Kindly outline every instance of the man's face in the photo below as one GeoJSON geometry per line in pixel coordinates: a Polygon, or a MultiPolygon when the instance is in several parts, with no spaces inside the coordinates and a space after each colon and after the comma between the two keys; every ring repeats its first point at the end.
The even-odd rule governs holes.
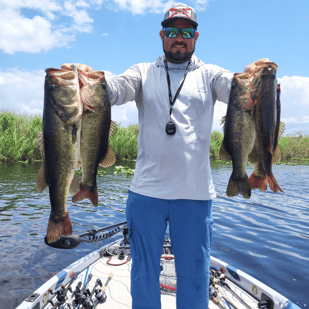
{"type": "MultiPolygon", "coordinates": [[[[162,29],[160,32],[160,36],[163,43],[163,47],[167,60],[173,62],[177,63],[181,63],[189,60],[194,51],[196,42],[199,35],[196,31],[194,38],[190,39],[184,39],[181,33],[178,33],[177,37],[173,38],[168,38],[164,35],[164,31],[162,29]]],[[[177,20],[169,23],[166,27],[187,28],[193,27],[189,20],[177,20]]]]}

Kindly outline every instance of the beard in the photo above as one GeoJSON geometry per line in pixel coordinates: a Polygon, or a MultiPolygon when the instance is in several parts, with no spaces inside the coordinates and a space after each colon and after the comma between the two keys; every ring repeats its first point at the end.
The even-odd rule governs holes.
{"type": "Polygon", "coordinates": [[[163,48],[166,59],[171,62],[176,63],[182,63],[190,60],[192,55],[193,55],[195,49],[195,45],[192,52],[188,52],[182,53],[179,51],[175,52],[177,53],[173,53],[170,51],[166,51],[164,48],[164,41],[163,43],[163,48]]]}

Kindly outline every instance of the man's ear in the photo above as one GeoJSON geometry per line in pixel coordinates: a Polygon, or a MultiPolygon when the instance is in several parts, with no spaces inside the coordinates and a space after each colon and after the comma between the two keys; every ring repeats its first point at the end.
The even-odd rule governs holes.
{"type": "Polygon", "coordinates": [[[195,43],[196,42],[199,36],[199,32],[197,31],[196,31],[194,39],[195,39],[195,43]]]}
{"type": "Polygon", "coordinates": [[[161,38],[162,42],[163,41],[164,35],[164,31],[162,30],[160,30],[159,34],[161,38]]]}

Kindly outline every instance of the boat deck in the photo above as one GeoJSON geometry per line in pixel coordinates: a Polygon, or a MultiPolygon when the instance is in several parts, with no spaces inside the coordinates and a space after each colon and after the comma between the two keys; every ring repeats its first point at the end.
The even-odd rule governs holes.
{"type": "MultiPolygon", "coordinates": [[[[86,283],[88,275],[92,273],[92,278],[87,287],[91,292],[97,279],[100,279],[104,286],[110,274],[112,273],[112,279],[109,281],[105,291],[107,297],[105,302],[97,306],[98,309],[102,308],[117,309],[132,308],[131,304],[130,285],[130,273],[132,260],[127,261],[126,249],[124,252],[124,260],[119,260],[118,255],[111,256],[104,256],[82,272],[79,275],[77,279],[72,285],[73,292],[78,282],[82,282],[82,286],[86,283]],[[109,263],[114,265],[107,264],[108,260],[109,263]]],[[[230,309],[234,307],[240,309],[247,309],[228,289],[221,286],[220,288],[221,292],[217,297],[222,305],[222,308],[230,309]],[[227,298],[230,305],[230,308],[224,299],[227,298]]],[[[176,279],[174,264],[174,260],[161,258],[161,262],[162,268],[160,282],[164,284],[169,285],[164,281],[168,278],[168,282],[172,281],[176,279]]],[[[230,281],[227,280],[230,287],[234,291],[252,308],[258,308],[257,301],[230,281]]],[[[161,309],[176,309],[176,294],[174,293],[168,295],[163,292],[161,295],[161,309]]],[[[109,253],[119,252],[119,246],[112,246],[107,249],[109,253]]],[[[209,309],[217,309],[221,307],[210,300],[209,305],[209,309]]],[[[69,291],[68,295],[68,299],[71,300],[71,294],[69,291]]]]}

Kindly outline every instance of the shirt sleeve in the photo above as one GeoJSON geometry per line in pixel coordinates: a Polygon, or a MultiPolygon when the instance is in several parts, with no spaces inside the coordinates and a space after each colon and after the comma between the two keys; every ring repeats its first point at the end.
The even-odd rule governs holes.
{"type": "Polygon", "coordinates": [[[120,105],[130,101],[135,101],[139,94],[141,87],[141,72],[138,65],[134,65],[124,72],[124,73],[114,77],[106,77],[107,87],[107,93],[111,103],[111,105],[120,105]]]}
{"type": "Polygon", "coordinates": [[[215,65],[211,65],[209,72],[209,77],[210,77],[212,93],[214,101],[218,100],[222,102],[227,104],[229,100],[230,91],[231,89],[231,85],[234,74],[234,73],[231,72],[220,67],[215,65]]]}

